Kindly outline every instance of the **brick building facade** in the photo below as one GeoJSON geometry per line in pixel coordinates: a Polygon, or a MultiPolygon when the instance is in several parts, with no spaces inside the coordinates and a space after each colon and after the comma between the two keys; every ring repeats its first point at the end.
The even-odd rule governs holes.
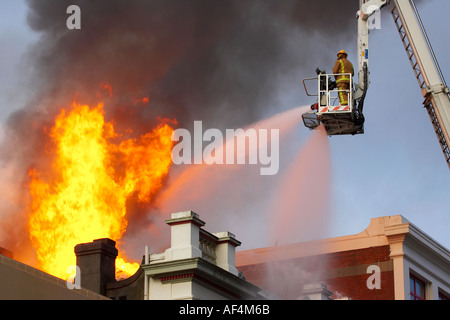
{"type": "MultiPolygon", "coordinates": [[[[394,300],[394,276],[392,263],[389,256],[390,254],[389,246],[382,246],[329,254],[327,258],[328,262],[327,266],[328,276],[324,282],[332,292],[340,292],[344,295],[356,300],[394,300]],[[366,283],[369,276],[366,269],[371,265],[376,265],[380,267],[380,289],[374,290],[367,287],[366,283]],[[346,272],[332,272],[335,270],[346,270],[346,272]]],[[[339,298],[335,293],[332,298],[339,298]]]]}
{"type": "Polygon", "coordinates": [[[304,287],[314,283],[321,283],[325,285],[332,299],[375,300],[409,300],[413,291],[411,279],[417,278],[422,282],[425,299],[440,299],[448,297],[450,292],[450,252],[400,215],[372,219],[370,225],[359,234],[290,245],[280,246],[237,252],[236,265],[248,280],[256,285],[285,299],[301,299],[305,297],[304,287]]]}

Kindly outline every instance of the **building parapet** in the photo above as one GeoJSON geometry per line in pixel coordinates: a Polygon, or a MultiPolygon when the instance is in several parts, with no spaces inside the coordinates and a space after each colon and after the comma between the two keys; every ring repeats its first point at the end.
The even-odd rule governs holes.
{"type": "Polygon", "coordinates": [[[270,295],[254,285],[245,280],[241,273],[237,270],[235,259],[236,247],[241,244],[231,232],[225,232],[211,233],[202,228],[205,224],[194,211],[185,211],[175,213],[165,222],[171,227],[171,247],[162,253],[149,254],[149,248],[146,246],[143,268],[145,274],[144,299],[261,299],[267,299],[270,295]]]}

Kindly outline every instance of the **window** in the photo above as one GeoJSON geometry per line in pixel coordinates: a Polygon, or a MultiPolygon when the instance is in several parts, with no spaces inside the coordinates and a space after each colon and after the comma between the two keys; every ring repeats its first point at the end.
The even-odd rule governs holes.
{"type": "Polygon", "coordinates": [[[425,290],[425,283],[412,275],[410,275],[410,300],[424,300],[426,299],[425,290]]]}

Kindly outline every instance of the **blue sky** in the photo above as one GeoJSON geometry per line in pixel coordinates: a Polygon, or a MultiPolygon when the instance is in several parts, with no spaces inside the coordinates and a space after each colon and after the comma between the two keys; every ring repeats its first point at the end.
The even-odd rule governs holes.
{"type": "MultiPolygon", "coordinates": [[[[370,38],[370,86],[365,105],[365,135],[330,138],[332,170],[332,210],[331,215],[333,223],[332,236],[348,235],[360,232],[368,226],[370,218],[400,214],[446,247],[450,249],[450,238],[448,234],[450,223],[450,174],[427,114],[422,105],[423,98],[391,17],[385,9],[381,24],[381,29],[372,31],[370,38]]],[[[19,74],[26,77],[26,72],[20,65],[22,54],[31,43],[36,40],[36,35],[31,33],[26,24],[26,7],[22,0],[2,0],[0,4],[0,39],[2,46],[0,53],[0,69],[2,73],[0,80],[0,120],[4,121],[11,112],[22,105],[24,97],[19,74]]],[[[450,82],[450,23],[448,16],[450,0],[429,0],[419,6],[420,13],[444,75],[450,82]]],[[[348,44],[349,59],[356,63],[356,27],[355,23],[355,42],[348,44]]],[[[335,54],[333,50],[328,61],[324,61],[324,65],[333,65],[335,54]]],[[[310,134],[306,128],[299,128],[303,135],[310,134]]],[[[297,105],[313,103],[306,98],[297,105]]],[[[303,89],[297,84],[298,91],[303,89]]],[[[312,73],[316,66],[311,66],[312,73]]]]}
{"type": "MultiPolygon", "coordinates": [[[[336,233],[345,234],[360,232],[367,226],[369,217],[401,214],[418,227],[448,248],[450,247],[450,239],[448,232],[450,221],[450,174],[428,116],[422,105],[423,98],[390,14],[385,10],[382,19],[381,29],[370,33],[370,79],[371,83],[365,104],[365,134],[360,136],[330,139],[333,168],[335,215],[336,233]]],[[[450,62],[448,56],[450,49],[450,24],[447,15],[450,10],[450,2],[443,0],[427,1],[419,7],[421,17],[444,75],[450,78],[450,62]]]]}
{"type": "Polygon", "coordinates": [[[23,59],[22,55],[25,51],[27,47],[37,39],[36,34],[31,33],[26,22],[26,5],[24,1],[2,0],[0,3],[0,40],[2,44],[2,49],[0,53],[0,68],[2,71],[2,77],[0,77],[0,118],[3,122],[10,112],[20,107],[23,102],[24,95],[20,93],[20,82],[22,78],[17,75],[23,74],[24,70],[20,64],[23,59]]]}

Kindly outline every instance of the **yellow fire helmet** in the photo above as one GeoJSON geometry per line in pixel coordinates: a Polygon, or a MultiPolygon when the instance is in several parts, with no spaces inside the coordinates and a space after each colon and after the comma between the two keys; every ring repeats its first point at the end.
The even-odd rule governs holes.
{"type": "Polygon", "coordinates": [[[342,50],[338,52],[337,56],[338,56],[342,54],[347,56],[348,55],[345,50],[342,50]]]}

